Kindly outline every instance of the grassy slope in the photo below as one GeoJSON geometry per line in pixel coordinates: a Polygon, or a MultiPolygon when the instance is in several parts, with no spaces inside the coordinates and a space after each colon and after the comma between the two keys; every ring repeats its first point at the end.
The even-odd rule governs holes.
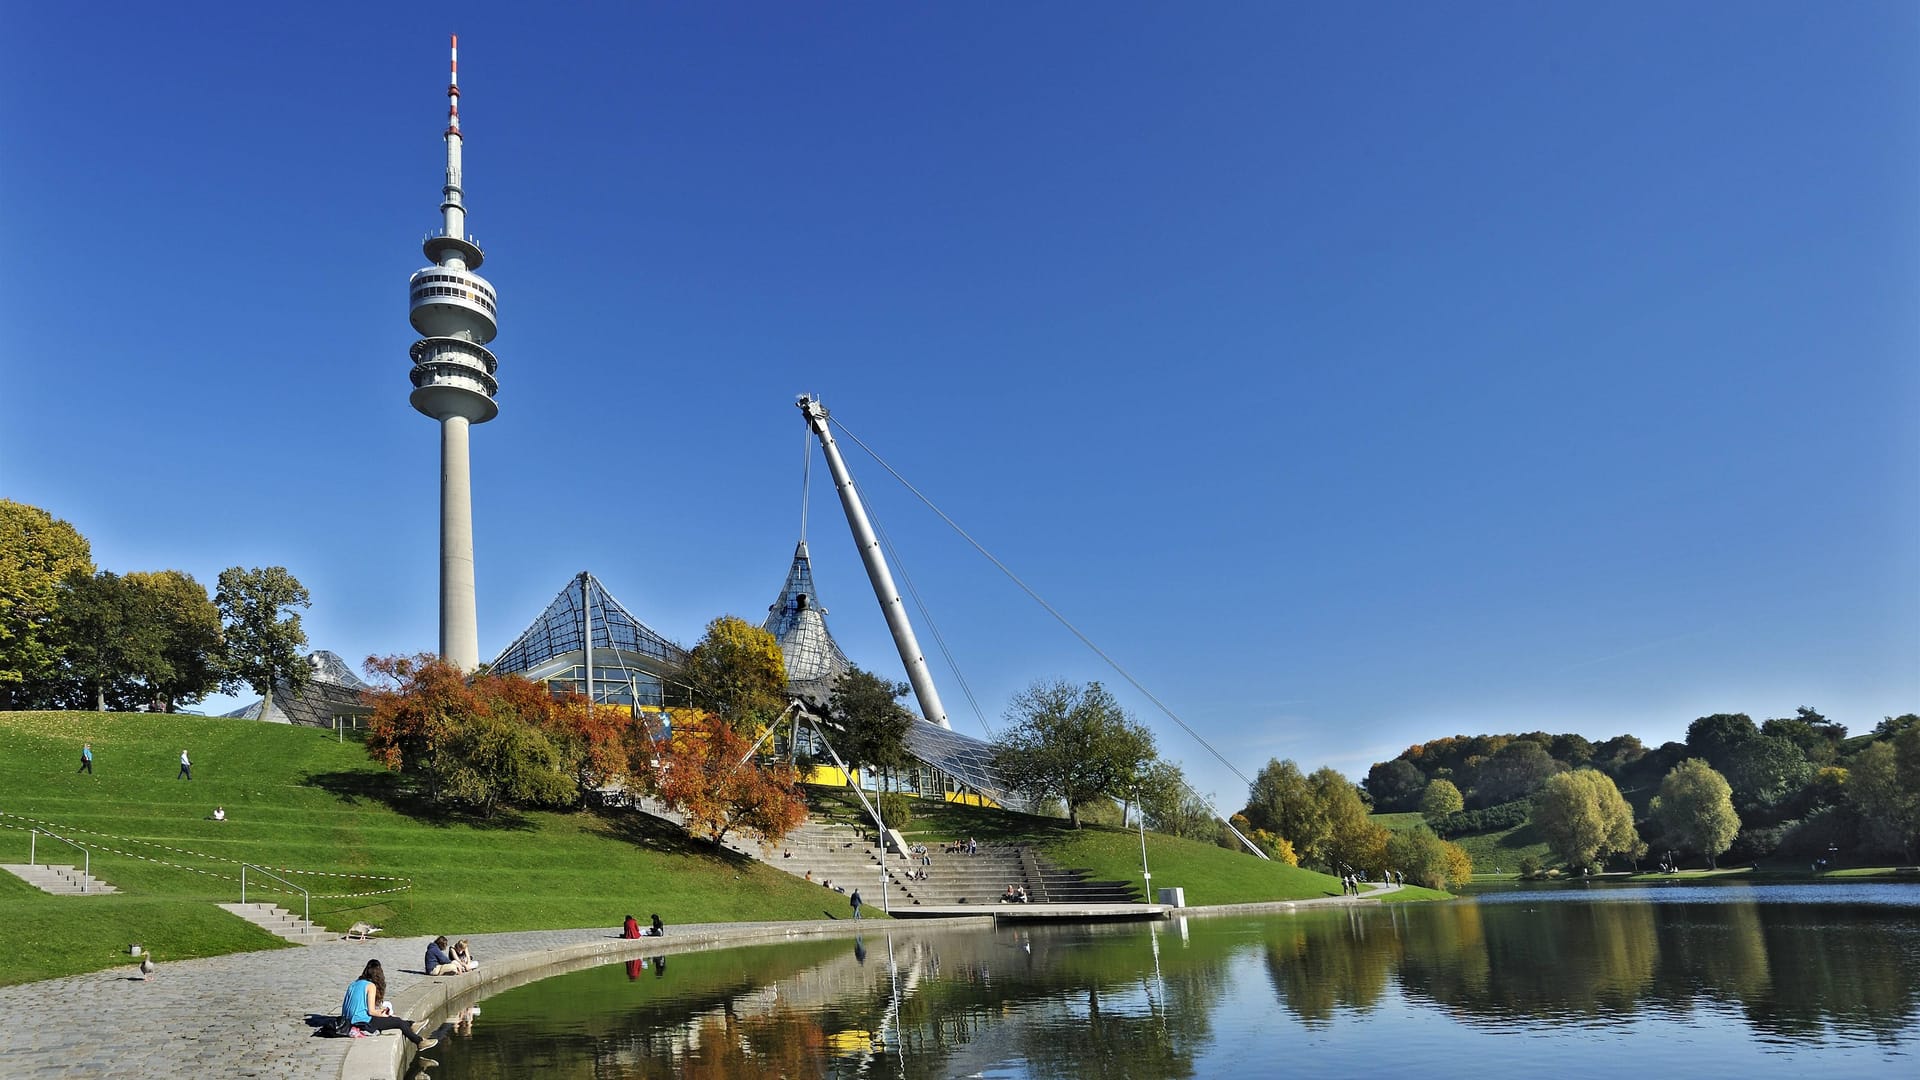
{"type": "MultiPolygon", "coordinates": [[[[629,813],[531,814],[489,822],[410,816],[392,776],[370,763],[361,747],[312,729],[201,717],[76,713],[0,713],[0,862],[26,862],[31,819],[39,819],[95,849],[94,873],[124,890],[110,896],[67,898],[42,894],[9,875],[0,875],[0,924],[8,947],[0,951],[0,985],[126,963],[126,945],[139,940],[164,960],[275,946],[279,940],[213,907],[214,902],[238,900],[238,860],[274,867],[411,876],[412,890],[385,896],[313,900],[314,918],[338,930],[363,919],[399,935],[614,925],[626,914],[659,912],[667,922],[819,918],[824,907],[820,890],[774,869],[649,826],[650,819],[629,813]],[[75,775],[81,741],[94,744],[96,775],[75,775]],[[175,780],[181,748],[194,757],[194,781],[175,780]],[[216,803],[227,807],[229,821],[208,819],[216,803]]],[[[387,887],[391,882],[285,875],[321,894],[387,887]]],[[[298,909],[299,897],[260,895],[298,909]]]]}
{"type": "MultiPolygon", "coordinates": [[[[1143,887],[1139,832],[1089,824],[1076,832],[1059,819],[938,803],[915,803],[915,817],[902,834],[928,843],[972,837],[986,843],[1023,843],[1040,848],[1051,861],[1061,866],[1088,869],[1096,879],[1129,881],[1143,887]]],[[[1338,879],[1317,872],[1261,860],[1215,846],[1149,832],[1146,837],[1148,862],[1155,888],[1183,886],[1189,905],[1212,905],[1341,895],[1338,879]]],[[[854,821],[858,815],[849,795],[816,790],[815,804],[839,820],[854,821]]]]}

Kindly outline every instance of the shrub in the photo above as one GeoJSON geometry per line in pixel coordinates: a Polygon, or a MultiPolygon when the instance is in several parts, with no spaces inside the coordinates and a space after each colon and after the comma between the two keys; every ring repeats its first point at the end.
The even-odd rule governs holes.
{"type": "Polygon", "coordinates": [[[1525,798],[1482,809],[1450,813],[1433,821],[1432,825],[1437,835],[1449,839],[1457,836],[1497,831],[1519,827],[1527,824],[1530,818],[1530,801],[1525,798]]]}
{"type": "Polygon", "coordinates": [[[904,829],[913,821],[912,798],[904,793],[896,792],[889,792],[877,796],[876,803],[888,829],[904,829]]]}

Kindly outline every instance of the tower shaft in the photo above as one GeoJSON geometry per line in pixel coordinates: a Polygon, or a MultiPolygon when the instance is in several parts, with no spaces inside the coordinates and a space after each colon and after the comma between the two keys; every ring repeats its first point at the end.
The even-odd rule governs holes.
{"type": "Polygon", "coordinates": [[[441,423],[441,493],[440,628],[439,655],[467,672],[477,668],[480,662],[477,628],[469,452],[469,422],[465,416],[447,416],[441,423]]]}

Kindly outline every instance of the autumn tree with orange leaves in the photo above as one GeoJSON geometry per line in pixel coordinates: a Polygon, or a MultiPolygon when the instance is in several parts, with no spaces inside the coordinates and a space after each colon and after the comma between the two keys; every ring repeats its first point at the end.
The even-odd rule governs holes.
{"type": "Polygon", "coordinates": [[[673,736],[654,749],[640,751],[652,771],[647,786],[659,800],[685,817],[690,827],[702,829],[718,847],[729,833],[738,831],[755,835],[763,845],[772,845],[800,824],[806,815],[795,769],[787,765],[765,766],[748,759],[751,744],[728,724],[710,715],[691,710],[675,710],[673,736]]]}
{"type": "Polygon", "coordinates": [[[503,806],[576,806],[585,790],[624,779],[634,721],[621,709],[591,705],[577,696],[555,699],[546,686],[515,675],[478,674],[471,677],[436,655],[369,657],[365,669],[381,683],[365,695],[373,709],[366,743],[369,755],[391,769],[420,780],[430,799],[469,806],[490,818],[503,806]]]}

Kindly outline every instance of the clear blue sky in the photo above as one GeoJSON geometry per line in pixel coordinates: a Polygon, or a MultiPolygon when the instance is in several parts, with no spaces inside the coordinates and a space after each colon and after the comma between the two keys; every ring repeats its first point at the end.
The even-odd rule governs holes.
{"type": "MultiPolygon", "coordinates": [[[[1250,773],[1274,755],[1349,772],[1444,734],[1541,728],[1665,741],[1710,711],[1776,716],[1811,704],[1858,731],[1920,704],[1920,13],[1904,2],[1829,4],[1369,5],[1364,13],[1289,5],[591,5],[560,14],[522,4],[270,6],[14,4],[0,58],[0,489],[74,522],[106,569],[184,568],[209,585],[224,566],[285,564],[311,587],[310,640],[352,658],[436,646],[437,430],[408,406],[406,280],[438,219],[447,32],[460,33],[469,221],[501,296],[501,415],[473,436],[481,647],[490,658],[581,568],[665,634],[690,643],[712,615],[764,616],[798,535],[804,430],[792,397],[809,390],[1250,773]]],[[[1010,695],[1035,678],[1119,680],[855,450],[852,463],[995,725],[1010,695]]],[[[844,524],[817,467],[810,538],[832,627],[858,663],[899,673],[844,524]]],[[[1126,687],[1120,693],[1207,790],[1238,806],[1240,783],[1126,687]]],[[[981,733],[941,668],[960,730],[981,733]]]]}

